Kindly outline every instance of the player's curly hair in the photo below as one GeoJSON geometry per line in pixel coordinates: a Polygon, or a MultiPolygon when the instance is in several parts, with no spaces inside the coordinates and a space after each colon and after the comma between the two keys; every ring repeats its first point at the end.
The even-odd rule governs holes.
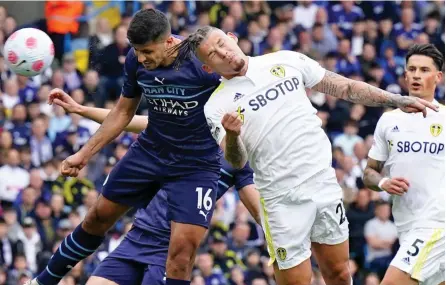
{"type": "Polygon", "coordinates": [[[150,8],[138,11],[134,16],[131,21],[127,33],[127,37],[131,44],[135,44],[142,45],[146,44],[150,42],[155,42],[171,34],[171,26],[165,14],[158,10],[150,8]]]}
{"type": "Polygon", "coordinates": [[[181,63],[187,60],[190,60],[193,55],[196,55],[196,50],[201,44],[215,28],[210,26],[205,26],[200,28],[190,35],[179,44],[174,46],[169,50],[169,54],[171,55],[178,52],[177,56],[174,63],[174,67],[177,68],[181,65],[181,63]]]}
{"type": "Polygon", "coordinates": [[[439,71],[443,70],[444,62],[444,57],[442,53],[432,44],[416,44],[411,47],[410,48],[406,55],[406,64],[411,56],[416,55],[421,55],[426,56],[432,58],[433,61],[439,71]]]}

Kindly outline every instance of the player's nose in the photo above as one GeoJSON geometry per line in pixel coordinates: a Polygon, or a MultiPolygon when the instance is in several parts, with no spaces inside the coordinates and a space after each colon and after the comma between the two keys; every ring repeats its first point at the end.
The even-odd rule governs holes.
{"type": "Polygon", "coordinates": [[[143,55],[139,54],[137,57],[139,63],[143,63],[145,61],[145,57],[143,55]]]}

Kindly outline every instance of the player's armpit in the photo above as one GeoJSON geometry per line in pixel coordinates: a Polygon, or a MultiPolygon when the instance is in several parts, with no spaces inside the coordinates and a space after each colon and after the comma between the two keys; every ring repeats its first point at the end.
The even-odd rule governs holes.
{"type": "Polygon", "coordinates": [[[239,190],[238,194],[239,192],[240,199],[245,206],[248,210],[249,212],[258,224],[261,225],[260,214],[260,205],[259,203],[260,199],[260,195],[258,191],[256,189],[254,184],[251,184],[246,186],[239,190]]]}
{"type": "Polygon", "coordinates": [[[379,183],[383,177],[381,174],[385,162],[383,161],[379,161],[369,158],[368,157],[367,165],[364,171],[363,178],[364,185],[369,188],[375,191],[382,191],[378,186],[379,183]]]}

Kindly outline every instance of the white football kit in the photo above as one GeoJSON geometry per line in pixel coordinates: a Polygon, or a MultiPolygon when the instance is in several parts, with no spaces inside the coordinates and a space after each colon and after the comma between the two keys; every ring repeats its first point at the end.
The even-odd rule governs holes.
{"type": "Polygon", "coordinates": [[[403,177],[409,181],[409,190],[402,196],[392,195],[393,206],[392,211],[399,234],[400,248],[391,264],[403,271],[408,273],[421,284],[436,285],[445,280],[445,253],[444,249],[445,241],[445,149],[445,138],[443,130],[445,117],[445,108],[440,106],[440,111],[436,112],[428,109],[426,119],[420,114],[409,114],[396,110],[383,114],[376,127],[374,138],[374,143],[369,153],[370,158],[379,161],[385,161],[384,168],[385,175],[389,177],[403,177]]]}
{"type": "Polygon", "coordinates": [[[263,207],[262,220],[271,261],[277,260],[280,270],[294,267],[310,257],[311,253],[311,241],[326,244],[339,244],[348,239],[348,226],[342,201],[342,190],[337,182],[334,170],[331,166],[332,160],[331,145],[329,140],[321,126],[321,121],[318,117],[307,96],[305,89],[312,87],[321,81],[326,71],[315,61],[302,54],[289,51],[281,51],[274,53],[250,58],[246,75],[228,80],[224,79],[205,106],[205,115],[214,138],[220,144],[225,136],[225,131],[221,124],[221,120],[226,113],[237,112],[242,120],[241,138],[247,150],[250,164],[255,173],[254,181],[261,195],[261,203],[263,207]]]}

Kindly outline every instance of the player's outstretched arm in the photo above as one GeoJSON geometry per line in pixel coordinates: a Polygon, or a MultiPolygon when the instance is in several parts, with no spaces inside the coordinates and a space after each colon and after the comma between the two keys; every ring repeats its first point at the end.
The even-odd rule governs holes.
{"type": "Polygon", "coordinates": [[[363,180],[365,186],[375,191],[385,191],[393,195],[398,195],[400,196],[407,192],[409,187],[409,182],[405,178],[399,177],[382,177],[381,172],[385,162],[376,160],[369,158],[366,167],[364,171],[363,180]]]}
{"type": "Polygon", "coordinates": [[[425,117],[426,115],[426,107],[430,108],[433,110],[438,111],[438,107],[433,104],[422,99],[410,96],[403,96],[398,94],[394,94],[380,89],[364,82],[353,80],[327,70],[322,80],[313,87],[313,90],[352,102],[370,106],[386,106],[400,108],[403,112],[412,113],[422,112],[425,117]]]}
{"type": "MultiPolygon", "coordinates": [[[[62,107],[68,113],[74,113],[94,121],[98,123],[102,124],[110,112],[112,110],[102,108],[98,108],[85,106],[79,104],[75,101],[65,92],[61,91],[62,92],[54,93],[49,97],[48,102],[49,105],[55,104],[62,107]]],[[[132,118],[130,123],[125,127],[125,130],[131,132],[138,133],[142,131],[146,128],[148,121],[146,116],[137,115],[132,118]]]]}
{"type": "MultiPolygon", "coordinates": [[[[133,117],[138,106],[141,96],[136,96],[132,98],[128,98],[121,96],[116,106],[111,110],[98,130],[78,152],[64,160],[61,165],[61,175],[76,177],[81,169],[88,163],[89,159],[107,144],[118,136],[130,122],[133,117]]],[[[50,92],[50,98],[59,97],[63,91],[59,89],[55,89],[50,92]]]]}
{"type": "Polygon", "coordinates": [[[85,157],[89,158],[95,154],[107,144],[118,136],[130,122],[134,115],[138,106],[140,101],[140,97],[129,98],[121,96],[118,101],[116,105],[109,113],[97,131],[89,140],[80,151],[85,157]]]}
{"type": "Polygon", "coordinates": [[[259,192],[256,189],[254,184],[251,184],[246,186],[239,190],[238,194],[239,192],[240,199],[247,209],[252,216],[259,225],[261,225],[260,212],[260,208],[259,204],[260,196],[259,192]]]}

